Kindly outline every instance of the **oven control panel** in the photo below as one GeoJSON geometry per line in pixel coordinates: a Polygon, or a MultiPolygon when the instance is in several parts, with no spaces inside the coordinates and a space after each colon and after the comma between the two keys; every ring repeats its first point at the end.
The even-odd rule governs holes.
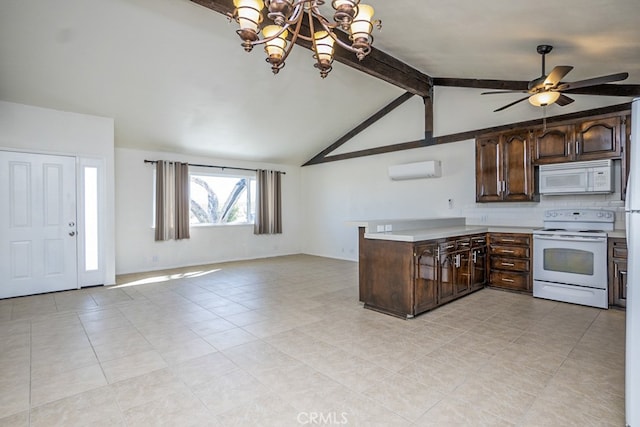
{"type": "Polygon", "coordinates": [[[544,214],[545,220],[552,219],[565,221],[570,220],[570,221],[609,222],[613,222],[615,218],[615,214],[613,211],[605,210],[588,210],[584,209],[580,210],[562,209],[558,209],[554,210],[547,210],[544,214]]]}
{"type": "Polygon", "coordinates": [[[545,211],[543,220],[545,229],[585,230],[590,230],[611,231],[614,229],[615,215],[615,211],[600,209],[556,209],[545,211]]]}

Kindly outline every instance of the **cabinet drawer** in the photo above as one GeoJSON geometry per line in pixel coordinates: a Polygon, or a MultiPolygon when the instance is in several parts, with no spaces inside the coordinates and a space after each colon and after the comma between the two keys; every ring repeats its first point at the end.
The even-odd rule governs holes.
{"type": "Polygon", "coordinates": [[[509,257],[524,258],[529,258],[530,254],[529,247],[511,246],[498,246],[490,245],[490,255],[501,255],[509,257]]]}
{"type": "Polygon", "coordinates": [[[517,259],[497,257],[491,257],[491,270],[504,270],[526,272],[530,272],[529,260],[525,259],[517,259]]]}
{"type": "Polygon", "coordinates": [[[441,255],[445,253],[451,252],[456,250],[456,242],[455,240],[451,240],[449,241],[443,242],[439,244],[439,250],[441,255]]]}
{"type": "Polygon", "coordinates": [[[494,286],[510,289],[519,290],[528,290],[529,284],[529,273],[524,273],[508,272],[500,271],[498,272],[491,272],[490,277],[490,284],[494,286]]]}
{"type": "Polygon", "coordinates": [[[469,237],[465,237],[467,238],[464,238],[456,240],[456,248],[459,249],[465,249],[470,247],[471,245],[471,240],[469,237]]]}
{"type": "Polygon", "coordinates": [[[628,257],[627,246],[623,244],[614,244],[612,250],[612,256],[615,258],[622,258],[627,259],[628,257]]]}
{"type": "Polygon", "coordinates": [[[509,245],[507,246],[515,245],[530,246],[530,237],[527,235],[511,235],[491,234],[491,244],[498,245],[509,245]]]}
{"type": "Polygon", "coordinates": [[[474,247],[485,246],[487,242],[486,236],[482,235],[483,236],[475,236],[471,237],[471,246],[474,247]]]}

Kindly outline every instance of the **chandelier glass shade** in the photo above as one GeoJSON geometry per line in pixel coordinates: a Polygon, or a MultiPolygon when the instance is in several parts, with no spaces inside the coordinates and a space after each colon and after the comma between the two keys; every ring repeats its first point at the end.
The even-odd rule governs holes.
{"type": "Polygon", "coordinates": [[[373,20],[374,10],[370,5],[360,4],[360,0],[335,0],[331,2],[334,12],[332,21],[324,17],[319,10],[326,0],[234,0],[235,11],[228,16],[239,24],[237,33],[240,37],[245,51],[250,52],[256,44],[265,44],[266,61],[271,64],[272,71],[276,75],[284,66],[287,58],[298,38],[309,43],[315,60],[315,67],[319,69],[321,77],[325,78],[331,70],[334,58],[335,44],[353,53],[361,60],[370,53],[373,40],[371,33],[374,27],[381,28],[381,21],[373,20]],[[342,40],[336,32],[337,27],[349,35],[350,44],[342,40]],[[269,24],[262,28],[265,11],[269,24]]]}

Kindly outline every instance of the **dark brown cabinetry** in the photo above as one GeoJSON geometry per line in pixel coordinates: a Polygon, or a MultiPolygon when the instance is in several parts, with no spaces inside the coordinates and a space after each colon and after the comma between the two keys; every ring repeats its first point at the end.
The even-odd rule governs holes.
{"type": "Polygon", "coordinates": [[[437,253],[438,253],[438,243],[431,243],[416,245],[416,253],[415,257],[416,263],[415,296],[414,308],[413,313],[415,314],[423,312],[438,306],[438,274],[437,270],[439,269],[437,253]]]}
{"type": "Polygon", "coordinates": [[[527,234],[497,233],[490,233],[489,238],[489,243],[490,273],[489,282],[491,286],[527,292],[532,292],[531,279],[531,236],[527,234]]]}
{"type": "Polygon", "coordinates": [[[470,255],[471,253],[470,270],[470,290],[473,291],[481,288],[485,286],[487,282],[487,270],[488,266],[487,259],[487,239],[485,235],[473,236],[471,239],[471,248],[470,255]]]}
{"type": "Polygon", "coordinates": [[[538,125],[525,128],[518,128],[503,132],[487,133],[476,138],[476,202],[538,201],[534,170],[534,165],[605,159],[621,159],[622,163],[620,178],[623,198],[628,172],[628,160],[626,147],[630,141],[630,119],[629,110],[555,122],[547,126],[538,125]]]}
{"type": "Polygon", "coordinates": [[[533,162],[538,165],[543,164],[604,159],[610,158],[617,159],[621,157],[623,144],[626,138],[625,126],[626,116],[614,115],[591,118],[592,119],[551,126],[544,129],[534,129],[533,146],[533,162]]]}
{"type": "Polygon", "coordinates": [[[626,307],[627,275],[627,247],[625,238],[608,238],[609,282],[609,305],[621,307],[626,307]]]}
{"type": "Polygon", "coordinates": [[[476,140],[476,202],[532,201],[536,199],[533,168],[530,156],[530,143],[531,133],[527,130],[514,132],[507,132],[482,136],[476,140]]]}
{"type": "Polygon", "coordinates": [[[486,283],[486,235],[463,236],[412,243],[370,239],[364,239],[364,228],[360,228],[360,299],[368,308],[402,317],[411,317],[484,287],[486,283]]]}

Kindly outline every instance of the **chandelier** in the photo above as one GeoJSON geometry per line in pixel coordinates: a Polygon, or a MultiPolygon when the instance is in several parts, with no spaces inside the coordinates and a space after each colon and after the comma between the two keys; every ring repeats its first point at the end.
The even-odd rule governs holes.
{"type": "Polygon", "coordinates": [[[314,66],[319,69],[321,77],[325,78],[331,70],[334,57],[334,47],[336,43],[343,48],[354,53],[360,61],[370,53],[373,40],[371,33],[374,26],[381,29],[381,20],[373,21],[374,10],[370,5],[360,4],[360,0],[332,0],[331,4],[334,10],[333,22],[324,17],[318,8],[326,2],[322,0],[234,0],[235,11],[228,16],[239,24],[238,34],[242,40],[242,45],[247,52],[251,51],[255,45],[264,44],[267,56],[266,61],[271,64],[272,72],[276,74],[284,67],[285,61],[298,38],[311,43],[314,58],[316,62],[314,66]],[[349,34],[350,45],[339,39],[334,30],[339,27],[349,34]],[[267,10],[267,18],[274,23],[260,28],[263,22],[263,9],[267,10]],[[305,14],[308,19],[308,34],[302,34],[301,30],[305,14]]]}

